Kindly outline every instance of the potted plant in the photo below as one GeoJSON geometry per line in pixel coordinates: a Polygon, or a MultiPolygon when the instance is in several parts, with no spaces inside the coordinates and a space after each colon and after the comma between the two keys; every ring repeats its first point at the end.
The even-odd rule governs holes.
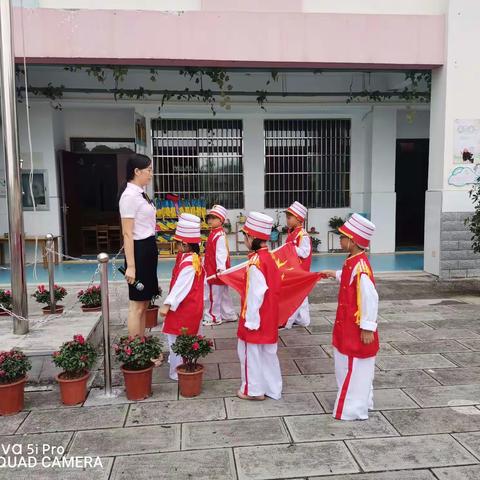
{"type": "Polygon", "coordinates": [[[13,307],[11,291],[9,290],[0,289],[0,305],[4,308],[0,310],[0,316],[8,316],[11,314],[8,312],[11,311],[13,307]],[[2,310],[4,309],[9,310],[8,311],[2,310]]]}
{"type": "Polygon", "coordinates": [[[331,230],[337,232],[340,227],[345,223],[345,220],[343,218],[336,216],[332,217],[331,217],[328,224],[331,230]]]}
{"type": "Polygon", "coordinates": [[[84,290],[80,290],[77,295],[77,299],[78,298],[82,305],[81,307],[83,312],[96,312],[101,311],[102,302],[101,297],[101,289],[100,285],[94,285],[84,290]]]}
{"type": "Polygon", "coordinates": [[[140,336],[124,336],[120,338],[119,342],[113,345],[116,357],[120,363],[122,363],[121,369],[123,373],[125,382],[126,395],[129,400],[141,400],[146,398],[152,394],[152,372],[154,365],[152,361],[160,356],[161,352],[160,340],[156,337],[152,336],[140,336]]]}
{"type": "Polygon", "coordinates": [[[21,350],[13,349],[9,351],[0,351],[0,416],[7,415],[13,415],[24,409],[24,388],[26,380],[26,374],[31,368],[31,363],[21,350]]]}
{"type": "Polygon", "coordinates": [[[91,369],[97,356],[95,349],[90,343],[86,342],[82,335],[78,334],[73,336],[73,340],[63,343],[59,350],[53,353],[53,361],[56,366],[62,368],[63,372],[56,376],[60,388],[62,403],[66,405],[75,405],[85,401],[87,390],[87,383],[91,369]]]}
{"type": "MultiPolygon", "coordinates": [[[[46,289],[44,285],[39,285],[36,290],[32,295],[38,303],[46,304],[46,306],[42,308],[43,313],[47,315],[51,313],[50,296],[50,292],[46,289]]],[[[54,285],[54,290],[55,302],[60,302],[67,294],[66,289],[57,285],[54,285]]],[[[64,308],[63,306],[56,303],[55,306],[55,313],[62,313],[64,308]]]]}
{"type": "Polygon", "coordinates": [[[150,329],[156,327],[158,324],[158,312],[159,306],[155,305],[155,301],[160,297],[162,292],[159,286],[159,295],[153,296],[150,302],[146,312],[145,323],[145,327],[150,329]]]}
{"type": "Polygon", "coordinates": [[[178,336],[175,342],[172,346],[172,351],[183,358],[183,364],[178,366],[177,369],[180,393],[184,397],[192,397],[200,395],[204,369],[203,365],[197,363],[200,357],[204,357],[213,351],[213,342],[201,335],[189,335],[186,328],[182,328],[182,334],[178,336]]]}
{"type": "Polygon", "coordinates": [[[232,230],[232,226],[230,220],[229,221],[228,217],[224,223],[224,229],[227,234],[230,234],[232,230]]]}
{"type": "Polygon", "coordinates": [[[318,253],[318,248],[321,243],[321,241],[320,239],[315,237],[311,237],[312,244],[312,248],[313,252],[318,253]]]}

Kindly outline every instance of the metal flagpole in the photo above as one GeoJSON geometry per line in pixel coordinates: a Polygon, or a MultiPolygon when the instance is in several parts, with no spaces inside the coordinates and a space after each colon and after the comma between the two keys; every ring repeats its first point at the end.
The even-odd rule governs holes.
{"type": "MultiPolygon", "coordinates": [[[[11,282],[13,301],[13,312],[20,317],[28,318],[28,312],[24,250],[24,234],[22,208],[22,199],[20,179],[20,163],[18,147],[18,138],[16,108],[14,55],[13,50],[12,15],[11,0],[0,0],[0,42],[1,49],[0,54],[1,86],[1,113],[6,176],[8,217],[9,223],[9,240],[11,275],[11,282]]],[[[21,335],[29,332],[29,321],[13,316],[13,333],[21,335]]]]}

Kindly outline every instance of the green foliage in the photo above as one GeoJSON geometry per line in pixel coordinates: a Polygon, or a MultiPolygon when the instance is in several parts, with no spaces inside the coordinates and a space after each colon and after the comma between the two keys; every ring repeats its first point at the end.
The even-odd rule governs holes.
{"type": "Polygon", "coordinates": [[[6,309],[11,311],[13,307],[12,292],[9,290],[0,289],[0,304],[6,309]]]}
{"type": "Polygon", "coordinates": [[[120,338],[119,342],[113,345],[116,357],[123,365],[126,369],[133,370],[141,370],[149,367],[154,359],[158,358],[162,352],[161,349],[160,341],[157,337],[151,336],[140,336],[136,335],[135,337],[131,336],[124,336],[120,338]]]}
{"type": "Polygon", "coordinates": [[[31,364],[27,357],[26,357],[21,350],[13,349],[9,351],[0,351],[0,384],[12,383],[23,377],[31,368],[31,364]]]}
{"type": "Polygon", "coordinates": [[[465,220],[465,225],[469,226],[469,229],[472,234],[471,238],[473,251],[476,253],[480,253],[480,176],[475,184],[472,188],[469,193],[471,199],[474,206],[474,213],[469,217],[465,220]]]}
{"type": "Polygon", "coordinates": [[[328,224],[331,230],[336,230],[340,227],[345,223],[345,219],[342,218],[337,216],[331,217],[328,224]]]}
{"type": "Polygon", "coordinates": [[[53,361],[56,366],[62,368],[66,375],[64,378],[69,379],[77,378],[82,376],[91,369],[97,356],[95,349],[90,343],[86,342],[83,336],[78,334],[73,336],[73,340],[63,343],[59,350],[53,353],[53,361]]]}
{"type": "Polygon", "coordinates": [[[206,356],[213,351],[213,342],[201,335],[189,335],[186,328],[182,328],[182,334],[178,336],[175,342],[172,346],[172,351],[178,355],[181,356],[187,372],[194,372],[196,369],[198,359],[206,356]]]}

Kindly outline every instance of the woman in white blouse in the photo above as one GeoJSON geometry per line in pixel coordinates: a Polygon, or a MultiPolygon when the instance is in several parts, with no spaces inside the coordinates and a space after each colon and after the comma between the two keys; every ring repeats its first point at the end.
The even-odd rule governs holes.
{"type": "Polygon", "coordinates": [[[145,325],[145,316],[150,300],[159,293],[157,273],[158,257],[158,251],[156,243],[156,207],[147,195],[144,189],[151,182],[153,175],[152,161],[148,156],[133,153],[128,160],[126,170],[127,183],[120,198],[119,205],[122,227],[125,256],[125,277],[129,285],[129,298],[128,329],[129,335],[144,335],[145,325]],[[145,287],[139,291],[133,284],[138,281],[145,287]]]}

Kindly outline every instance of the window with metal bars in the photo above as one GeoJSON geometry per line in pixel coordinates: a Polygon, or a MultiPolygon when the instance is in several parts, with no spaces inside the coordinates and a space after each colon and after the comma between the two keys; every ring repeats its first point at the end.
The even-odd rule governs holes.
{"type": "Polygon", "coordinates": [[[265,208],[286,208],[294,201],[298,201],[310,208],[341,208],[350,206],[350,119],[316,119],[308,120],[301,119],[297,120],[264,120],[265,144],[265,208]]]}
{"type": "Polygon", "coordinates": [[[155,193],[160,196],[170,192],[179,194],[184,199],[204,198],[208,207],[219,203],[229,209],[244,209],[243,154],[243,129],[241,120],[225,120],[153,119],[152,124],[152,134],[154,169],[154,183],[155,193]]]}

